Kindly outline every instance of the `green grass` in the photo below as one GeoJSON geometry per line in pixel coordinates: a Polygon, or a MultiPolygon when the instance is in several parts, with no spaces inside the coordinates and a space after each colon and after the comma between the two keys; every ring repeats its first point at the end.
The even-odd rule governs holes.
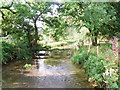
{"type": "Polygon", "coordinates": [[[66,42],[55,42],[53,43],[48,43],[47,45],[43,45],[43,47],[52,47],[50,48],[55,47],[65,45],[69,44],[66,42]]]}

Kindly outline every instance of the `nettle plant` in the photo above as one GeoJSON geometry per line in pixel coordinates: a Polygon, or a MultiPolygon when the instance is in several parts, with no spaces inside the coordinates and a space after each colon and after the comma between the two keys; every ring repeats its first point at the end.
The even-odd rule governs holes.
{"type": "Polygon", "coordinates": [[[118,41],[119,39],[118,38],[114,36],[114,39],[109,41],[109,43],[111,43],[112,44],[113,58],[109,57],[110,56],[105,56],[106,60],[106,63],[103,65],[107,68],[106,69],[105,73],[103,73],[104,81],[103,79],[104,83],[106,83],[106,87],[109,88],[118,88],[118,76],[119,78],[118,71],[118,60],[119,56],[118,51],[119,53],[119,49],[118,46],[119,48],[118,41]]]}

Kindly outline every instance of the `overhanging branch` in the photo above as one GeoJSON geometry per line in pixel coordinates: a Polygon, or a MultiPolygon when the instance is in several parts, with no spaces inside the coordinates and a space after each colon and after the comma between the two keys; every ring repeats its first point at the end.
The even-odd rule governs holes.
{"type": "Polygon", "coordinates": [[[5,19],[4,17],[5,15],[0,9],[1,15],[2,13],[2,18],[5,19]]]}
{"type": "Polygon", "coordinates": [[[8,10],[14,14],[16,13],[14,11],[10,9],[12,7],[13,3],[14,0],[13,0],[10,6],[4,6],[0,7],[0,12],[1,12],[3,16],[4,14],[1,10],[4,9],[8,10]]]}

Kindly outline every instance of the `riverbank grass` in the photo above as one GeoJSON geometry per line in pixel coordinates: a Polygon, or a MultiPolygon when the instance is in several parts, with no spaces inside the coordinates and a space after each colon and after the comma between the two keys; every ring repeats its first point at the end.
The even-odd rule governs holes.
{"type": "Polygon", "coordinates": [[[91,47],[91,49],[89,53],[86,46],[82,47],[73,55],[72,60],[74,63],[79,64],[83,64],[83,68],[84,68],[88,77],[88,81],[92,83],[93,83],[94,88],[95,87],[104,88],[118,88],[118,76],[119,78],[118,71],[118,59],[115,57],[110,45],[107,44],[101,45],[99,47],[99,54],[96,54],[98,53],[94,51],[96,51],[96,47],[91,47]]]}

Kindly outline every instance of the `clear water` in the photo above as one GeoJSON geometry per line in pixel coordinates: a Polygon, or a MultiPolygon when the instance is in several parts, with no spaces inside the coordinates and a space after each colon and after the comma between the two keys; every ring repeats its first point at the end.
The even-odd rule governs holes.
{"type": "Polygon", "coordinates": [[[50,57],[46,58],[34,59],[27,62],[28,63],[33,65],[31,67],[23,68],[25,61],[23,60],[20,61],[18,60],[12,62],[7,65],[3,66],[2,78],[3,80],[3,88],[91,88],[91,84],[87,81],[87,77],[86,77],[84,69],[81,68],[80,65],[75,65],[71,62],[70,58],[73,52],[72,50],[54,50],[49,53],[50,57]]]}

